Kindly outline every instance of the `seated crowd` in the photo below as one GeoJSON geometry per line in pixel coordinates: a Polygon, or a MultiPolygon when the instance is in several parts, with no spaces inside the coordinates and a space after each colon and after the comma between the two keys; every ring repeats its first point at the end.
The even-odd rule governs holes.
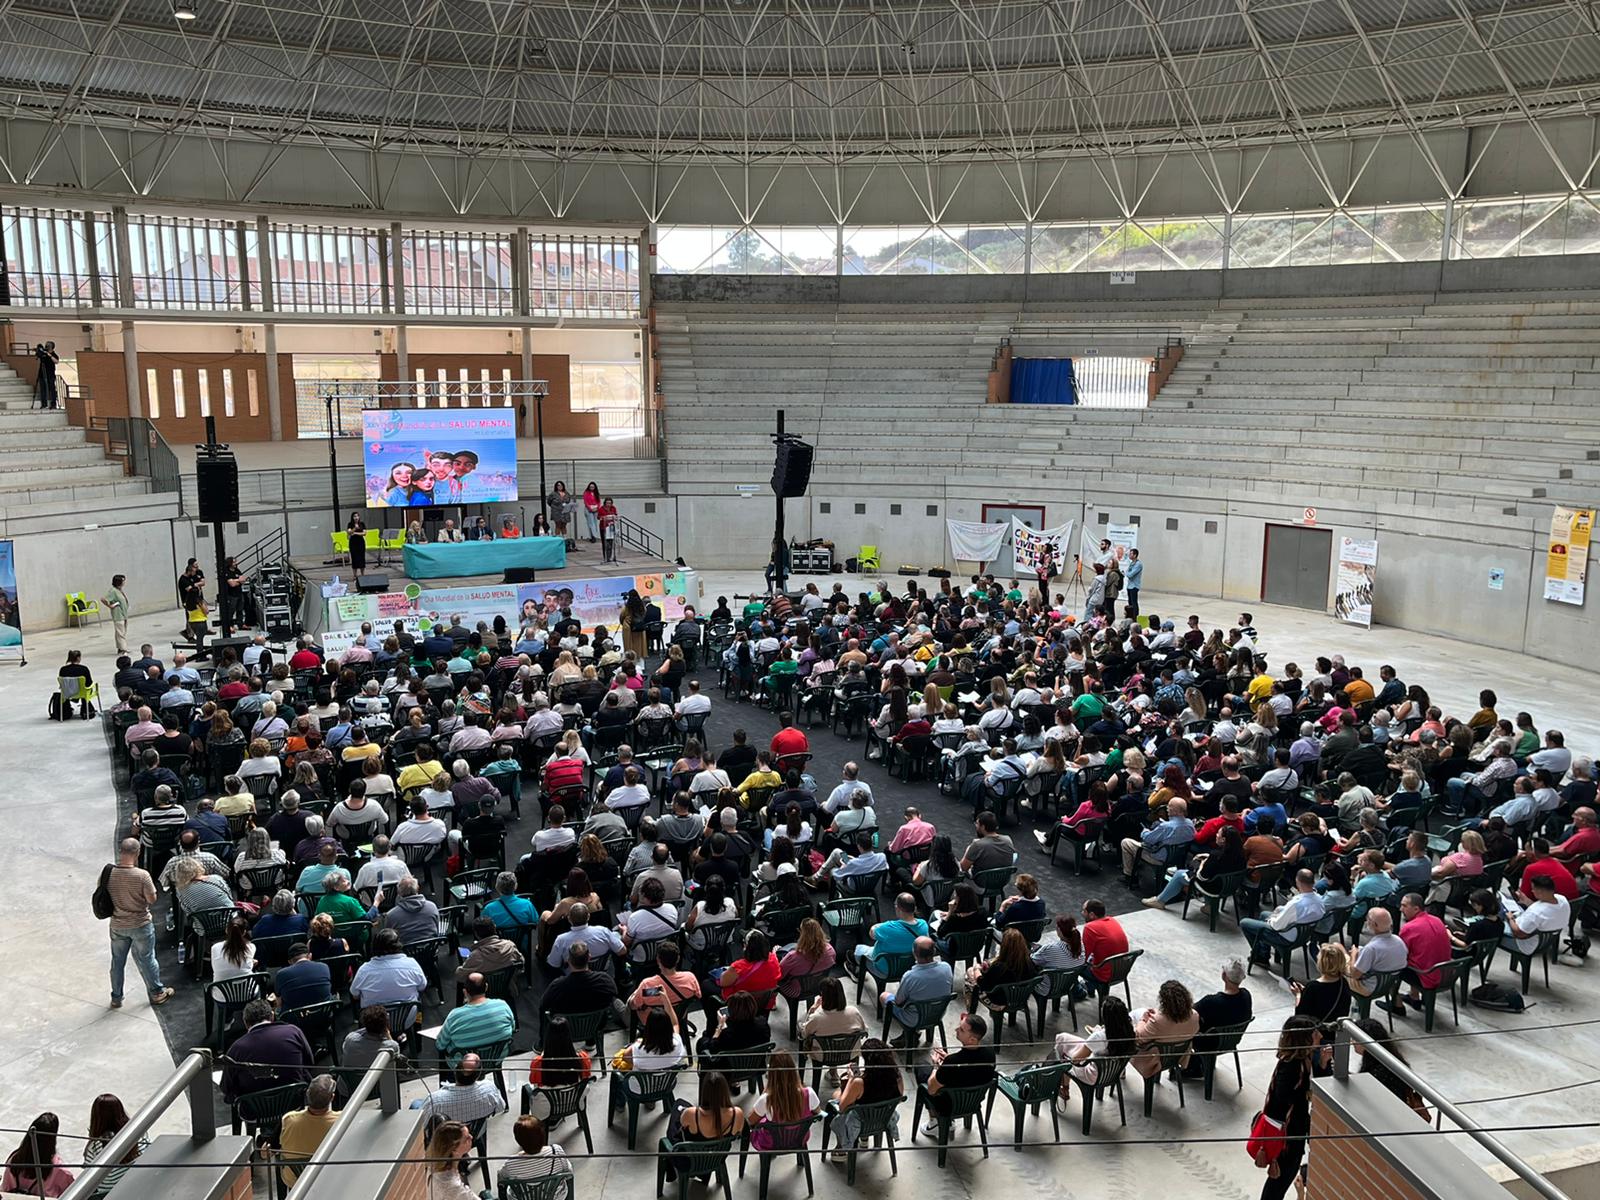
{"type": "Polygon", "coordinates": [[[818,1118],[840,1161],[876,1135],[898,1136],[898,1102],[914,1096],[919,1132],[943,1142],[1000,1079],[993,1045],[1022,1014],[1096,997],[1098,1022],[1049,1042],[1050,1094],[1084,1105],[1129,1068],[1153,1086],[1169,1073],[1200,1079],[1251,1018],[1247,971],[1306,946],[1309,970],[1282,1038],[1270,1102],[1293,1116],[1311,1075],[1326,1069],[1329,1024],[1374,1000],[1402,1017],[1463,960],[1486,970],[1498,950],[1526,971],[1600,902],[1593,765],[1526,717],[1502,721],[1490,691],[1466,721],[1449,716],[1385,665],[1376,688],[1338,656],[1270,671],[1248,613],[1226,635],[1126,613],[1066,614],[1055,601],[983,578],[966,590],[805,594],[682,622],[650,671],[645,656],[558,613],[513,633],[503,622],[364,636],[335,663],[305,637],[283,664],[267,651],[191,679],[151,658],[120,664],[115,722],[135,805],[112,873],[112,1004],[119,1007],[130,953],[155,1004],[171,998],[155,953],[160,906],[229,1048],[224,1098],[298,1088],[278,1149],[287,1162],[311,1153],[356,1070],[387,1049],[433,1065],[441,1080],[426,1102],[440,1159],[430,1196],[473,1196],[455,1162],[470,1159],[481,1123],[508,1109],[502,1064],[518,1036],[535,1047],[509,1179],[565,1172],[569,1156],[547,1133],[597,1072],[608,1032],[620,1031],[607,1108],[629,1114],[666,1100],[668,1172],[706,1173],[695,1146],[746,1137],[758,1149],[786,1148],[818,1118]],[[1150,907],[1235,904],[1244,949],[1207,996],[1167,979],[1142,1010],[1117,997],[1140,953],[1100,899],[1052,915],[1038,883],[1062,849],[1115,866],[1150,907]],[[865,732],[864,759],[925,783],[951,819],[907,805],[890,833],[857,761],[819,787],[803,722],[865,732]],[[688,673],[702,653],[720,668],[725,695],[770,705],[781,727],[765,746],[738,730],[719,755],[706,748],[711,699],[688,673]],[[955,1050],[931,1050],[906,1078],[899,1063],[954,1014],[955,1050]],[[339,1042],[339,1078],[317,1073],[347,1002],[360,1019],[339,1042]],[[1024,818],[1036,826],[1027,870],[1004,823],[1024,818]],[[670,1101],[677,1070],[695,1065],[697,1099],[670,1101]],[[152,695],[159,682],[181,683],[186,700],[168,706],[152,695]],[[523,802],[540,814],[532,836],[517,834],[523,802]],[[773,1012],[788,1005],[790,1049],[773,1012]]]}

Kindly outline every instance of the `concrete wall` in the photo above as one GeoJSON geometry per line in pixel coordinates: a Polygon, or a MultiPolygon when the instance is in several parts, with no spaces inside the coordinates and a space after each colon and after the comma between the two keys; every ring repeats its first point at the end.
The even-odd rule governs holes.
{"type": "Polygon", "coordinates": [[[134,615],[176,609],[175,579],[189,553],[180,546],[175,557],[175,525],[168,519],[119,524],[112,513],[96,517],[96,528],[76,527],[46,532],[17,533],[0,521],[0,536],[14,539],[18,592],[25,633],[65,627],[65,594],[81,591],[96,601],[106,590],[114,573],[127,575],[126,592],[134,615]]]}

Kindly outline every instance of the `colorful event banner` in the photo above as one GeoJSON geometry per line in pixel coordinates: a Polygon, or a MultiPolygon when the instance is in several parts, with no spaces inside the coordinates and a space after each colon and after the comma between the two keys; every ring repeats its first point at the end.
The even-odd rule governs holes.
{"type": "Polygon", "coordinates": [[[984,563],[991,562],[998,558],[1010,526],[1008,522],[986,523],[947,520],[947,532],[953,559],[984,563]]]}
{"type": "Polygon", "coordinates": [[[328,599],[324,646],[329,635],[358,629],[365,620],[383,630],[399,620],[410,633],[425,632],[437,621],[447,622],[458,614],[467,625],[501,616],[514,631],[524,619],[540,612],[550,615],[568,607],[587,633],[599,624],[615,629],[623,595],[632,588],[658,605],[668,623],[682,618],[686,605],[700,606],[700,580],[694,571],[673,572],[582,580],[555,580],[545,583],[448,588],[423,588],[413,583],[400,592],[340,596],[328,599]]]}
{"type": "Polygon", "coordinates": [[[1335,599],[1335,615],[1337,619],[1368,627],[1372,624],[1372,608],[1378,547],[1377,540],[1361,540],[1341,536],[1335,599]]]}
{"type": "Polygon", "coordinates": [[[0,540],[0,659],[10,659],[25,662],[14,558],[14,542],[10,540],[0,540]]]}
{"type": "Polygon", "coordinates": [[[1582,606],[1584,600],[1587,561],[1595,510],[1578,510],[1558,506],[1553,510],[1548,545],[1545,582],[1543,595],[1546,600],[1582,606]]]}
{"type": "Polygon", "coordinates": [[[1063,525],[1048,530],[1033,530],[1016,518],[1012,517],[1013,551],[1015,568],[1018,573],[1031,573],[1037,571],[1044,548],[1048,543],[1053,549],[1057,573],[1064,574],[1067,561],[1065,550],[1076,522],[1070,521],[1063,525]]]}

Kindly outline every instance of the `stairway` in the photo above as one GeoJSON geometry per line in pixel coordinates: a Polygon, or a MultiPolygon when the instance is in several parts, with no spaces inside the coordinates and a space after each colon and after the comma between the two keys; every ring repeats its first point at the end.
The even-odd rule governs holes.
{"type": "Polygon", "coordinates": [[[148,480],[127,475],[121,461],[109,457],[79,428],[69,424],[65,410],[44,411],[37,408],[30,385],[7,366],[0,365],[0,476],[6,483],[0,490],[0,525],[8,535],[81,527],[86,524],[120,524],[149,519],[168,519],[178,514],[175,494],[151,492],[148,480]]]}

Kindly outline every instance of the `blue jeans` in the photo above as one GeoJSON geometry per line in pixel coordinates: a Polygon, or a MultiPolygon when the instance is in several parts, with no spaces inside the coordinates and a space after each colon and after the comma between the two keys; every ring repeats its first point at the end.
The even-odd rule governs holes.
{"type": "Polygon", "coordinates": [[[1180,868],[1175,870],[1160,893],[1156,898],[1163,904],[1172,902],[1182,896],[1189,882],[1189,874],[1186,869],[1180,868]]]}
{"type": "Polygon", "coordinates": [[[1272,928],[1266,920],[1251,918],[1247,918],[1239,921],[1239,927],[1251,948],[1252,957],[1259,959],[1268,958],[1273,948],[1291,948],[1294,943],[1272,928]]]}
{"type": "Polygon", "coordinates": [[[1477,789],[1472,786],[1470,776],[1463,776],[1447,780],[1447,787],[1449,798],[1457,809],[1465,815],[1474,816],[1481,812],[1486,799],[1477,789]]]}
{"type": "Polygon", "coordinates": [[[111,928],[111,995],[113,1000],[120,1001],[123,997],[126,964],[131,950],[137,968],[151,996],[155,996],[162,992],[163,986],[155,950],[155,930],[153,922],[148,922],[142,926],[130,929],[111,928]]]}

